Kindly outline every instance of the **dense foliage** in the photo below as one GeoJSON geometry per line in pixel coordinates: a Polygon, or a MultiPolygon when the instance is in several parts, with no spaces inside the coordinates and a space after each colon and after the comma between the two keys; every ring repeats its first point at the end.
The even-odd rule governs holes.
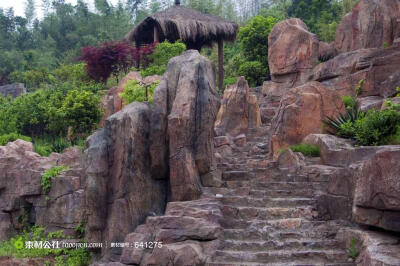
{"type": "Polygon", "coordinates": [[[368,146],[373,145],[400,144],[400,105],[394,105],[389,100],[386,104],[386,109],[382,110],[370,110],[367,112],[362,112],[357,109],[357,106],[352,107],[347,105],[346,113],[342,114],[335,118],[328,118],[325,123],[334,131],[330,132],[341,137],[354,139],[357,145],[363,145],[368,146]]]}
{"type": "Polygon", "coordinates": [[[315,145],[305,144],[307,143],[300,143],[302,144],[293,145],[289,147],[293,152],[299,152],[306,156],[315,157],[319,157],[320,155],[320,150],[319,146],[315,145]]]}

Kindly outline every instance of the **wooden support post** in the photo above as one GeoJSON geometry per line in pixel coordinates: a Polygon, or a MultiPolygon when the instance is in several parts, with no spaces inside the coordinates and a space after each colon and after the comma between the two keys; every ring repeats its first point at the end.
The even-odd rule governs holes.
{"type": "Polygon", "coordinates": [[[154,30],[153,43],[158,43],[159,41],[158,36],[158,32],[157,27],[158,26],[154,25],[154,30]]]}
{"type": "Polygon", "coordinates": [[[223,90],[224,71],[223,60],[224,62],[224,54],[223,50],[224,46],[223,41],[221,38],[218,42],[218,86],[220,90],[223,90]]]}

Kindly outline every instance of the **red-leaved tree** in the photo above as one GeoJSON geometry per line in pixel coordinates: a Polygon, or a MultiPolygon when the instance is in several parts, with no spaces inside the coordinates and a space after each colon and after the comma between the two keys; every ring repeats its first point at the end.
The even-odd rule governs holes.
{"type": "Polygon", "coordinates": [[[133,66],[138,68],[147,66],[149,62],[148,56],[155,50],[156,43],[148,45],[137,47],[123,41],[111,41],[102,43],[98,47],[88,46],[82,48],[82,56],[78,59],[85,61],[87,74],[93,79],[97,81],[106,82],[108,78],[112,75],[118,78],[118,77],[121,72],[126,73],[133,66]]]}

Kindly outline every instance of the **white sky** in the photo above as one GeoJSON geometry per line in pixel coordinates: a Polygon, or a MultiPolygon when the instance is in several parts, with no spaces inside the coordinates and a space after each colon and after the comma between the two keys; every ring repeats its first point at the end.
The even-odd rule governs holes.
{"type": "MultiPolygon", "coordinates": [[[[24,16],[24,12],[26,0],[0,0],[0,8],[7,9],[10,7],[13,7],[15,15],[22,16],[24,16]]],[[[36,16],[40,18],[42,15],[42,7],[41,9],[42,0],[35,0],[36,12],[36,16]]],[[[108,0],[108,2],[114,5],[118,3],[118,0],[108,0]]],[[[85,0],[83,1],[89,3],[90,8],[93,4],[94,0],[85,0]]],[[[67,4],[68,3],[76,4],[77,0],[66,0],[67,4]]]]}

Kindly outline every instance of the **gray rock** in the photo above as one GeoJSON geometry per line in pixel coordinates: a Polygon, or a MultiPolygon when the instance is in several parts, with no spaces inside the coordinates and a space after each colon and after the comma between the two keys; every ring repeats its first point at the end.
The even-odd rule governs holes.
{"type": "Polygon", "coordinates": [[[0,94],[4,97],[6,97],[10,96],[11,98],[15,98],[21,95],[26,93],[26,89],[22,83],[15,83],[7,85],[1,86],[0,87],[0,94]]]}

